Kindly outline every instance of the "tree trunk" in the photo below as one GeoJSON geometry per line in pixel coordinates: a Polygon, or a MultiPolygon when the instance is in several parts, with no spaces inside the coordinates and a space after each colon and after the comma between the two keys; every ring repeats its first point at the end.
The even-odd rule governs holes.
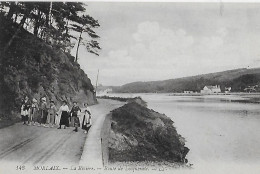
{"type": "Polygon", "coordinates": [[[66,26],[66,37],[68,34],[68,25],[69,19],[67,19],[66,26]]]}
{"type": "Polygon", "coordinates": [[[40,38],[43,39],[44,35],[44,31],[41,27],[40,34],[40,38]]]}
{"type": "Polygon", "coordinates": [[[14,20],[15,24],[17,21],[18,13],[16,11],[15,16],[15,22],[14,20]]]}
{"type": "Polygon", "coordinates": [[[10,2],[10,8],[7,15],[7,19],[11,19],[15,11],[15,2],[10,2]]]}
{"type": "Polygon", "coordinates": [[[81,31],[79,38],[79,39],[76,52],[76,58],[75,60],[77,63],[78,59],[78,53],[81,40],[81,38],[83,31],[81,31]]]}
{"type": "Polygon", "coordinates": [[[38,36],[39,24],[40,17],[41,13],[40,15],[40,10],[38,10],[38,13],[36,19],[35,18],[34,32],[33,32],[36,37],[38,36]]]}
{"type": "Polygon", "coordinates": [[[48,9],[48,12],[46,13],[45,24],[45,42],[48,43],[49,43],[50,28],[49,25],[50,13],[49,13],[51,9],[51,3],[48,9]]]}
{"type": "Polygon", "coordinates": [[[17,38],[17,36],[24,24],[27,18],[28,14],[25,14],[22,19],[20,23],[19,24],[18,29],[17,27],[16,31],[11,38],[5,47],[3,52],[5,53],[5,52],[10,46],[15,38],[16,36],[17,38]]]}

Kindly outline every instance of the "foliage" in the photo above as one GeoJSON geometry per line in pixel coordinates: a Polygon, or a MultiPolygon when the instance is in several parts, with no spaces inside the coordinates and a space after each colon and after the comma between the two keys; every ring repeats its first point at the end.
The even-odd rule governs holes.
{"type": "MultiPolygon", "coordinates": [[[[134,93],[140,93],[159,92],[157,93],[171,92],[182,93],[180,92],[189,91],[200,92],[204,86],[209,85],[219,85],[224,93],[225,87],[231,87],[231,92],[244,92],[244,89],[249,86],[253,86],[257,85],[260,86],[260,68],[255,69],[238,69],[221,72],[207,74],[182,78],[166,80],[162,81],[144,82],[135,82],[124,85],[120,87],[113,87],[113,92],[134,93]]],[[[259,93],[260,89],[256,89],[259,93]]]]}
{"type": "MultiPolygon", "coordinates": [[[[4,50],[5,51],[9,49],[15,38],[18,35],[22,28],[32,33],[37,37],[43,40],[54,47],[61,49],[66,52],[70,52],[70,50],[73,46],[71,40],[76,39],[78,43],[77,52],[79,45],[84,44],[89,52],[98,55],[97,51],[100,49],[98,42],[94,40],[100,37],[94,32],[93,28],[99,27],[99,22],[92,17],[86,14],[85,5],[81,2],[25,2],[19,1],[17,2],[0,2],[1,15],[5,17],[10,24],[15,23],[18,27],[13,29],[17,31],[8,33],[10,34],[12,33],[12,37],[5,43],[4,50]],[[82,33],[87,33],[89,37],[82,38],[82,33]],[[79,37],[75,36],[75,32],[79,34],[79,37]]],[[[76,55],[76,59],[72,61],[77,61],[78,57],[76,55]]]]}
{"type": "Polygon", "coordinates": [[[65,99],[70,103],[72,98],[76,97],[80,93],[83,98],[93,104],[95,99],[91,93],[93,93],[93,86],[85,73],[80,68],[77,62],[72,62],[72,57],[69,53],[65,53],[59,49],[53,47],[46,43],[41,39],[23,29],[20,30],[20,31],[14,39],[10,47],[3,53],[3,48],[13,35],[16,32],[17,24],[13,23],[6,19],[6,16],[0,16],[0,85],[0,127],[4,117],[15,121],[20,111],[21,103],[25,95],[29,97],[29,99],[35,98],[39,101],[42,96],[47,97],[47,103],[51,99],[58,103],[65,99]],[[89,95],[82,95],[84,92],[89,95]]]}

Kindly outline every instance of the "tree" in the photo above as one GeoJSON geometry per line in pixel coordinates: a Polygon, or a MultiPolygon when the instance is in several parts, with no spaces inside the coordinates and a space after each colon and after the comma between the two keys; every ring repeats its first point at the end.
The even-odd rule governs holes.
{"type": "MultiPolygon", "coordinates": [[[[83,3],[79,2],[22,2],[0,2],[0,7],[2,11],[5,15],[6,19],[11,22],[18,23],[18,26],[15,32],[4,48],[4,52],[9,48],[12,43],[14,39],[25,25],[25,29],[33,34],[33,35],[42,39],[49,44],[51,44],[66,51],[68,47],[71,47],[71,40],[74,39],[78,41],[77,49],[80,45],[84,44],[89,52],[98,55],[97,51],[100,49],[98,42],[94,40],[100,37],[93,31],[93,28],[99,27],[99,22],[90,16],[85,14],[86,10],[83,3]],[[69,32],[75,31],[79,33],[79,37],[78,38],[74,36],[69,32]],[[88,33],[89,39],[83,39],[84,33],[88,33]]],[[[75,60],[76,62],[78,59],[78,48],[77,53],[75,60]]]]}
{"type": "MultiPolygon", "coordinates": [[[[13,41],[16,36],[17,38],[17,36],[24,24],[26,20],[29,16],[31,12],[34,7],[33,4],[25,3],[21,5],[24,5],[19,9],[23,15],[23,16],[18,26],[18,27],[13,35],[9,41],[6,45],[4,49],[4,52],[9,48],[13,41]]],[[[13,9],[14,4],[12,3],[10,4],[12,4],[9,10],[7,17],[8,20],[12,14],[14,13],[13,9]],[[8,16],[9,14],[10,16],[8,16]]]]}
{"type": "Polygon", "coordinates": [[[76,54],[75,61],[78,61],[78,53],[80,45],[85,45],[85,46],[88,51],[88,52],[92,53],[96,55],[100,55],[96,52],[101,49],[98,42],[93,39],[96,39],[100,37],[92,30],[92,29],[100,26],[97,20],[88,15],[83,15],[82,17],[77,20],[78,24],[72,24],[72,30],[73,30],[79,33],[79,36],[77,40],[78,41],[76,50],[76,54]],[[90,40],[86,39],[84,40],[82,36],[84,34],[82,33],[86,33],[89,36],[90,40]]]}

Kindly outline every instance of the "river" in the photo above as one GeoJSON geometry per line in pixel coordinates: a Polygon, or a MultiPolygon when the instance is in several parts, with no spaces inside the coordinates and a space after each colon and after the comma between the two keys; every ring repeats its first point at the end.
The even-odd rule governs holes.
{"type": "Polygon", "coordinates": [[[198,172],[199,173],[206,173],[210,170],[214,171],[213,173],[231,172],[238,173],[260,173],[260,104],[255,103],[241,102],[241,100],[246,100],[251,96],[231,95],[216,95],[194,96],[171,96],[168,94],[109,94],[109,96],[131,97],[140,96],[148,103],[148,107],[166,115],[172,119],[177,130],[186,140],[186,146],[191,149],[187,157],[189,161],[198,172]]]}

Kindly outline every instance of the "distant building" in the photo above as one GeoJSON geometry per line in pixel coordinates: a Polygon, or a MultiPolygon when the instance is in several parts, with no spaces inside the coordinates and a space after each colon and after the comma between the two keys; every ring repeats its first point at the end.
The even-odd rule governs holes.
{"type": "Polygon", "coordinates": [[[109,93],[112,93],[112,88],[108,88],[103,90],[98,91],[97,95],[100,96],[105,95],[109,93]]]}
{"type": "Polygon", "coordinates": [[[248,93],[252,92],[256,92],[256,88],[259,86],[257,85],[253,86],[249,86],[244,89],[245,92],[250,92],[248,93]]]}
{"type": "Polygon", "coordinates": [[[221,91],[220,86],[218,85],[214,85],[216,86],[206,86],[202,89],[204,90],[201,90],[201,93],[205,94],[220,93],[221,91]]]}
{"type": "Polygon", "coordinates": [[[184,93],[189,94],[194,93],[194,91],[184,91],[184,93]]]}
{"type": "Polygon", "coordinates": [[[225,93],[229,93],[231,91],[231,87],[225,87],[225,93]]]}

